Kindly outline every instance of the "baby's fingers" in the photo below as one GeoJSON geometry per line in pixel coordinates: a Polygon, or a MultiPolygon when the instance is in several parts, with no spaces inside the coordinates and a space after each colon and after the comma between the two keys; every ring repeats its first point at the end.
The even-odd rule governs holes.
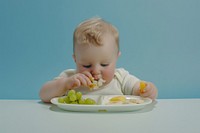
{"type": "Polygon", "coordinates": [[[153,100],[155,100],[157,96],[157,92],[156,89],[153,89],[153,93],[152,91],[151,95],[147,96],[153,100]]]}
{"type": "Polygon", "coordinates": [[[80,74],[76,77],[77,79],[78,81],[79,79],[80,85],[87,86],[87,78],[84,74],[80,74]]]}
{"type": "Polygon", "coordinates": [[[70,83],[69,83],[71,87],[70,86],[71,89],[76,88],[80,86],[81,86],[81,82],[80,81],[76,75],[74,75],[74,76],[70,78],[70,83]]]}
{"type": "Polygon", "coordinates": [[[153,89],[151,88],[145,88],[145,91],[139,94],[143,97],[148,97],[153,93],[153,89]]]}
{"type": "Polygon", "coordinates": [[[150,82],[149,81],[146,85],[145,90],[144,92],[140,93],[140,96],[144,97],[148,97],[152,99],[154,99],[156,96],[156,90],[154,85],[150,82]]]}
{"type": "Polygon", "coordinates": [[[82,73],[89,78],[88,81],[92,81],[89,79],[93,79],[93,77],[91,73],[87,71],[86,71],[82,72],[82,73]]]}
{"type": "Polygon", "coordinates": [[[83,73],[80,73],[75,76],[75,79],[78,80],[78,81],[76,81],[78,83],[78,86],[89,86],[91,84],[91,81],[88,76],[88,77],[84,74],[83,73]],[[78,82],[78,81],[80,81],[78,82]]]}
{"type": "Polygon", "coordinates": [[[140,84],[140,90],[139,88],[140,93],[145,93],[146,91],[146,89],[147,83],[146,83],[143,81],[141,81],[140,84]]]}

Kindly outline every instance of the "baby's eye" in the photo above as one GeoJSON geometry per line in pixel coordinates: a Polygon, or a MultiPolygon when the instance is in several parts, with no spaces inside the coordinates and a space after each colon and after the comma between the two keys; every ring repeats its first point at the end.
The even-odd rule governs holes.
{"type": "Polygon", "coordinates": [[[88,68],[92,67],[90,66],[92,65],[83,65],[83,67],[88,68]]]}
{"type": "Polygon", "coordinates": [[[101,66],[105,67],[109,65],[110,64],[101,64],[101,66]]]}

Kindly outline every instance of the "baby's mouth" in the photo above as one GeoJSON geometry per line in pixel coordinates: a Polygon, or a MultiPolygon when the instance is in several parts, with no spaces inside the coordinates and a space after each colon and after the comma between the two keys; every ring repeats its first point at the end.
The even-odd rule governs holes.
{"type": "Polygon", "coordinates": [[[92,80],[96,80],[97,81],[103,78],[99,75],[93,75],[93,76],[92,80]]]}

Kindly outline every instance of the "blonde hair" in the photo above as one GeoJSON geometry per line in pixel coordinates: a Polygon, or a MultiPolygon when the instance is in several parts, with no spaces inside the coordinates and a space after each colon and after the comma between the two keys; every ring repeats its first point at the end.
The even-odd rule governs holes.
{"type": "Polygon", "coordinates": [[[117,28],[112,25],[101,18],[97,17],[95,17],[90,19],[89,19],[83,22],[78,25],[74,32],[73,39],[73,50],[75,49],[75,45],[80,44],[85,44],[89,45],[90,44],[98,46],[103,45],[102,43],[102,39],[104,34],[107,33],[112,34],[115,39],[118,49],[119,52],[119,34],[117,28]]]}

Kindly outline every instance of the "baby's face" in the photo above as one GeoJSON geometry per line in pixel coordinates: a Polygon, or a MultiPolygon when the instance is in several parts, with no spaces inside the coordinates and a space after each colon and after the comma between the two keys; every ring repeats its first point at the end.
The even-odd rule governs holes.
{"type": "Polygon", "coordinates": [[[90,45],[76,45],[75,48],[75,52],[74,57],[76,64],[77,68],[77,72],[89,71],[91,73],[95,80],[97,80],[101,78],[105,80],[107,85],[112,79],[113,79],[115,70],[116,64],[119,54],[118,50],[117,45],[112,35],[107,34],[109,35],[105,35],[105,36],[102,41],[103,41],[103,45],[102,46],[90,45]]]}

